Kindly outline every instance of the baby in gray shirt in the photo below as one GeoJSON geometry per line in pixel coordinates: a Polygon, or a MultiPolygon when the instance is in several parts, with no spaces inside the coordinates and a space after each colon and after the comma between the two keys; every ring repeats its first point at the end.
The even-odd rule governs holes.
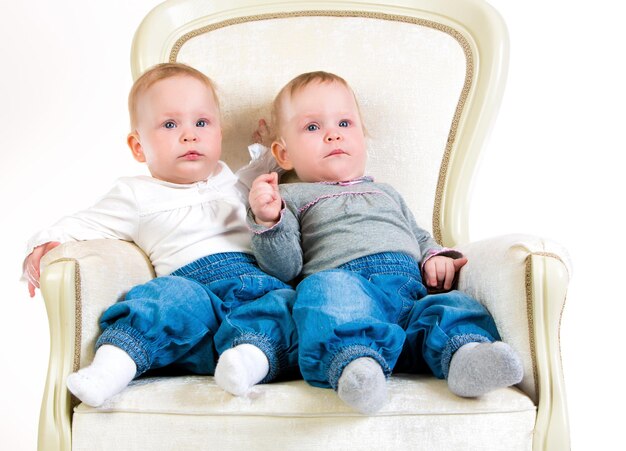
{"type": "Polygon", "coordinates": [[[364,174],[367,154],[361,115],[353,92],[343,78],[324,72],[313,72],[298,76],[284,87],[273,102],[271,150],[281,168],[295,171],[301,183],[278,185],[276,173],[260,175],[253,183],[249,198],[248,224],[253,231],[252,248],[261,268],[282,280],[298,282],[293,315],[298,334],[300,369],[305,380],[314,386],[333,388],[344,402],[363,413],[374,413],[383,407],[387,399],[386,378],[393,372],[428,372],[446,380],[451,391],[460,396],[473,397],[520,382],[523,375],[522,364],[516,352],[508,345],[502,342],[492,317],[479,302],[458,291],[451,290],[456,274],[468,260],[458,251],[441,247],[416,221],[400,195],[389,185],[376,183],[364,174]]]}

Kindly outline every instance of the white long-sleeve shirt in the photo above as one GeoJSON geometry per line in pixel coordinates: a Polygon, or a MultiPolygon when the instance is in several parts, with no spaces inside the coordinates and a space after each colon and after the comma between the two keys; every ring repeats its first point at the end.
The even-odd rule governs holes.
{"type": "Polygon", "coordinates": [[[240,252],[251,253],[250,232],[246,224],[246,209],[244,195],[238,187],[238,179],[224,163],[220,161],[221,171],[205,181],[187,185],[182,185],[166,182],[147,176],[128,177],[120,178],[109,192],[92,207],[62,219],[52,226],[34,235],[28,242],[27,255],[37,246],[52,241],[64,242],[94,239],[117,239],[135,242],[150,258],[157,276],[167,275],[179,268],[203,256],[224,252],[240,252]]]}

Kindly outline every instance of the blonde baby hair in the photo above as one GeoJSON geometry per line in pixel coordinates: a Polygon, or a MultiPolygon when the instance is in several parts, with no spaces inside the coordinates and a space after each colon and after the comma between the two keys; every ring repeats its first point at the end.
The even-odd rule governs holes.
{"type": "MultiPolygon", "coordinates": [[[[301,74],[291,80],[279,91],[272,104],[271,115],[271,125],[272,139],[277,139],[280,135],[280,130],[282,118],[282,104],[285,99],[290,98],[306,87],[314,83],[329,83],[336,82],[346,87],[354,96],[360,118],[363,124],[363,120],[358,101],[352,89],[345,79],[335,74],[323,71],[314,71],[301,74]]],[[[365,128],[363,125],[363,130],[365,133],[365,128]]]]}
{"type": "Polygon", "coordinates": [[[178,63],[162,63],[152,67],[142,74],[134,83],[130,91],[128,99],[128,106],[130,119],[131,129],[135,131],[137,124],[137,106],[138,100],[143,93],[158,81],[178,76],[188,76],[196,79],[202,82],[209,88],[213,95],[218,111],[220,110],[219,101],[216,92],[215,85],[211,79],[199,70],[184,64],[178,63]]]}

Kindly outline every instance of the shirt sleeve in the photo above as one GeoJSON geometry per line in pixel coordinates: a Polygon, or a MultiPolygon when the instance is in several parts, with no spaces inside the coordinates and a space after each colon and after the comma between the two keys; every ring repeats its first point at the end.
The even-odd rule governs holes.
{"type": "Polygon", "coordinates": [[[133,241],[138,227],[138,210],[134,192],[129,184],[120,179],[112,189],[95,204],[89,208],[63,218],[50,227],[35,234],[28,241],[25,255],[29,255],[36,246],[52,241],[64,242],[96,239],[116,239],[133,241]]]}
{"type": "Polygon", "coordinates": [[[437,243],[429,232],[419,226],[416,221],[413,214],[402,197],[397,191],[393,190],[394,197],[400,206],[403,215],[407,220],[415,237],[419,244],[420,252],[422,257],[421,262],[421,267],[429,259],[437,255],[443,255],[455,259],[460,258],[464,255],[462,253],[453,249],[443,247],[437,243]]]}
{"type": "Polygon", "coordinates": [[[303,269],[303,254],[300,242],[300,231],[298,218],[284,203],[280,218],[278,223],[269,228],[256,224],[252,212],[248,208],[248,225],[252,232],[252,249],[261,269],[267,273],[276,277],[284,282],[288,282],[296,278],[303,269]]]}

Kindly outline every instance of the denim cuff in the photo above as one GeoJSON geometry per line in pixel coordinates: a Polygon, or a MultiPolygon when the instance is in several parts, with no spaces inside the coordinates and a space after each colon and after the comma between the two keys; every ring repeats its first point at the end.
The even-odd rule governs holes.
{"type": "Polygon", "coordinates": [[[381,367],[385,376],[388,377],[391,373],[391,369],[383,357],[376,351],[364,345],[350,345],[340,349],[332,358],[327,372],[329,385],[335,390],[337,391],[338,381],[345,367],[357,358],[369,357],[375,360],[381,367]]]}
{"type": "Polygon", "coordinates": [[[268,383],[275,379],[280,373],[282,368],[284,368],[286,364],[286,352],[280,348],[268,337],[262,334],[250,333],[244,333],[233,340],[232,347],[243,344],[250,344],[258,348],[264,353],[268,360],[269,364],[269,368],[267,376],[258,383],[268,383]]]}
{"type": "Polygon", "coordinates": [[[127,326],[117,325],[113,325],[105,329],[98,339],[95,346],[96,350],[101,346],[105,344],[112,345],[121,349],[128,354],[135,363],[137,368],[135,377],[137,377],[145,372],[149,369],[152,362],[149,354],[147,351],[148,345],[145,339],[140,332],[133,328],[127,326]]]}
{"type": "Polygon", "coordinates": [[[447,379],[449,371],[450,363],[454,354],[458,349],[466,344],[474,342],[477,343],[488,343],[492,341],[488,338],[479,334],[462,334],[460,335],[456,335],[449,339],[444,348],[441,358],[442,371],[445,379],[447,379]]]}

